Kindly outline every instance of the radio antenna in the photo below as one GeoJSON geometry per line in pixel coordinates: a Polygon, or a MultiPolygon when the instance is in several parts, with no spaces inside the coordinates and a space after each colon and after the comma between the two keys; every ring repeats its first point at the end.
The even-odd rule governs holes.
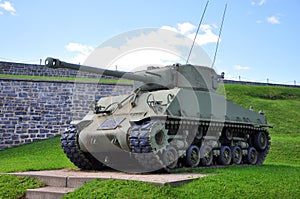
{"type": "Polygon", "coordinates": [[[212,68],[213,68],[215,63],[217,53],[220,40],[220,38],[222,30],[223,24],[225,17],[225,15],[227,7],[227,3],[226,2],[225,6],[222,19],[221,26],[220,28],[217,42],[214,56],[213,61],[211,67],[212,68]]]}
{"type": "Polygon", "coordinates": [[[208,0],[206,4],[200,20],[196,33],[194,39],[190,50],[186,61],[186,64],[188,64],[189,59],[192,52],[193,46],[194,48],[195,41],[196,39],[201,25],[206,11],[209,1],[210,0],[208,0]]]}

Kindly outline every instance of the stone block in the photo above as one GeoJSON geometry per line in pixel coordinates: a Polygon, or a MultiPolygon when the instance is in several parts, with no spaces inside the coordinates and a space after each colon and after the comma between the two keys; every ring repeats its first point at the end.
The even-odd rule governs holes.
{"type": "Polygon", "coordinates": [[[49,133],[49,130],[45,129],[40,129],[40,133],[43,134],[49,133]]]}
{"type": "Polygon", "coordinates": [[[15,115],[24,115],[28,114],[24,111],[19,111],[15,112],[15,115]]]}
{"type": "Polygon", "coordinates": [[[11,145],[13,143],[12,140],[6,140],[3,142],[7,145],[11,145]]]}
{"type": "Polygon", "coordinates": [[[22,98],[24,98],[28,97],[28,94],[26,93],[19,93],[18,96],[22,98]]]}
{"type": "Polygon", "coordinates": [[[14,134],[12,137],[13,142],[14,141],[19,140],[19,135],[14,134]]]}
{"type": "Polygon", "coordinates": [[[21,137],[19,138],[24,139],[29,137],[29,135],[27,134],[23,134],[19,136],[21,137]]]}
{"type": "Polygon", "coordinates": [[[39,121],[43,118],[40,116],[32,116],[31,119],[35,121],[39,121]]]}
{"type": "Polygon", "coordinates": [[[29,129],[28,132],[29,133],[32,135],[35,135],[32,133],[38,133],[40,131],[37,129],[29,129]]]}

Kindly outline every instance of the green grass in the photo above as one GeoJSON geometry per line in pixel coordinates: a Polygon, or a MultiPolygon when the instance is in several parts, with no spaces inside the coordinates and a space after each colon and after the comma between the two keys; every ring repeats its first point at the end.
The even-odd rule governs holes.
{"type": "Polygon", "coordinates": [[[273,165],[265,165],[267,166],[255,167],[245,167],[241,168],[237,166],[223,169],[213,169],[201,172],[213,172],[214,174],[177,187],[164,186],[164,187],[153,185],[148,183],[132,181],[110,180],[95,180],[89,183],[72,193],[66,195],[64,198],[133,198],[139,199],[140,198],[173,198],[243,198],[298,198],[300,194],[300,167],[273,165]]]}
{"type": "MultiPolygon", "coordinates": [[[[226,85],[226,89],[227,97],[247,109],[251,104],[257,112],[260,109],[264,110],[269,122],[274,128],[269,130],[271,134],[272,143],[270,152],[263,166],[257,167],[242,167],[235,166],[223,169],[196,170],[195,172],[208,173],[213,173],[211,175],[177,187],[172,187],[168,186],[162,187],[146,183],[131,181],[107,180],[106,181],[96,180],[86,184],[74,192],[65,196],[65,198],[299,198],[300,190],[300,89],[296,88],[288,88],[261,86],[226,85]]],[[[0,172],[55,169],[64,168],[75,168],[69,160],[65,156],[60,146],[59,138],[56,137],[51,139],[3,151],[0,151],[0,172]]],[[[8,191],[12,192],[15,188],[13,185],[8,191]]],[[[0,198],[7,198],[3,195],[0,191],[0,198]]]]}
{"type": "Polygon", "coordinates": [[[98,179],[91,182],[80,188],[75,192],[66,195],[64,198],[70,198],[68,199],[79,198],[86,199],[91,198],[89,199],[96,198],[123,198],[121,199],[130,198],[135,198],[139,199],[144,198],[174,198],[178,197],[177,190],[169,186],[164,187],[162,186],[157,186],[149,183],[134,181],[112,180],[114,179],[106,180],[100,180],[98,179]]]}
{"type": "Polygon", "coordinates": [[[35,179],[27,177],[19,177],[11,175],[0,175],[0,199],[7,199],[22,198],[24,195],[27,189],[37,188],[45,185],[41,182],[35,179]]]}
{"type": "Polygon", "coordinates": [[[245,168],[235,167],[215,170],[216,175],[212,175],[201,179],[202,180],[196,180],[190,183],[177,188],[181,194],[179,198],[187,197],[188,198],[205,198],[215,198],[216,196],[219,198],[297,198],[300,194],[300,167],[269,165],[258,167],[243,167],[245,168]]]}
{"type": "Polygon", "coordinates": [[[76,168],[68,159],[63,152],[62,147],[61,149],[59,137],[55,137],[50,139],[28,144],[26,145],[8,149],[0,151],[0,172],[14,172],[19,171],[40,170],[45,170],[65,168],[76,168]]]}
{"type": "Polygon", "coordinates": [[[27,79],[41,80],[54,81],[72,81],[97,83],[132,83],[132,81],[124,79],[113,79],[95,78],[88,78],[70,77],[64,77],[46,76],[38,76],[20,75],[1,74],[0,73],[0,78],[8,78],[27,79]]]}
{"type": "Polygon", "coordinates": [[[300,166],[300,133],[293,135],[272,134],[271,137],[271,142],[272,142],[270,151],[265,162],[266,164],[281,165],[296,166],[300,166]]]}

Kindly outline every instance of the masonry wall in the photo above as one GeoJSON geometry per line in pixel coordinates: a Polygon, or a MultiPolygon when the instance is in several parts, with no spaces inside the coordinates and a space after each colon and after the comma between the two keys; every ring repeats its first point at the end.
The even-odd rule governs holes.
{"type": "MultiPolygon", "coordinates": [[[[86,72],[77,71],[66,69],[54,69],[48,68],[43,65],[27,64],[22,63],[2,62],[0,60],[0,74],[17,75],[38,76],[59,77],[84,77],[97,78],[101,77],[100,75],[88,73],[86,72]]],[[[107,78],[111,78],[109,77],[104,77],[107,78]]]]}
{"type": "Polygon", "coordinates": [[[257,82],[242,81],[228,80],[224,80],[224,84],[237,84],[244,85],[259,86],[274,86],[287,87],[300,88],[300,85],[296,85],[280,84],[267,83],[257,82]]]}
{"type": "MultiPolygon", "coordinates": [[[[132,89],[132,85],[124,83],[123,84],[105,83],[98,84],[94,83],[74,81],[41,80],[17,78],[11,78],[0,77],[0,150],[43,139],[49,138],[59,134],[67,127],[72,120],[80,119],[90,110],[90,106],[102,97],[112,95],[117,95],[130,93],[132,89]]],[[[75,71],[61,69],[59,74],[53,69],[49,69],[44,66],[9,63],[0,63],[0,74],[28,75],[43,76],[74,77],[78,76],[83,77],[97,77],[92,74],[84,73],[77,74],[75,71]]]]}

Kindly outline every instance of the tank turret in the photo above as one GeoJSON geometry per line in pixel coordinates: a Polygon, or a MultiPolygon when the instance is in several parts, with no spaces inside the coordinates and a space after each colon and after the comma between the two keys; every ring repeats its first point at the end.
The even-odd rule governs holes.
{"type": "Polygon", "coordinates": [[[68,158],[79,168],[87,170],[94,169],[101,170],[105,167],[110,167],[121,171],[145,173],[160,170],[171,170],[183,167],[209,167],[215,165],[247,164],[254,165],[262,165],[270,148],[270,137],[268,131],[264,128],[269,127],[265,115],[239,106],[235,104],[216,92],[219,82],[224,77],[217,74],[212,68],[188,64],[184,65],[176,64],[159,68],[151,67],[147,70],[135,72],[128,72],[116,71],[67,63],[53,58],[47,58],[45,64],[48,68],[64,68],[89,72],[119,78],[134,80],[135,88],[131,94],[118,96],[104,97],[97,102],[95,107],[81,121],[72,121],[71,126],[62,134],[61,144],[68,158]]]}

